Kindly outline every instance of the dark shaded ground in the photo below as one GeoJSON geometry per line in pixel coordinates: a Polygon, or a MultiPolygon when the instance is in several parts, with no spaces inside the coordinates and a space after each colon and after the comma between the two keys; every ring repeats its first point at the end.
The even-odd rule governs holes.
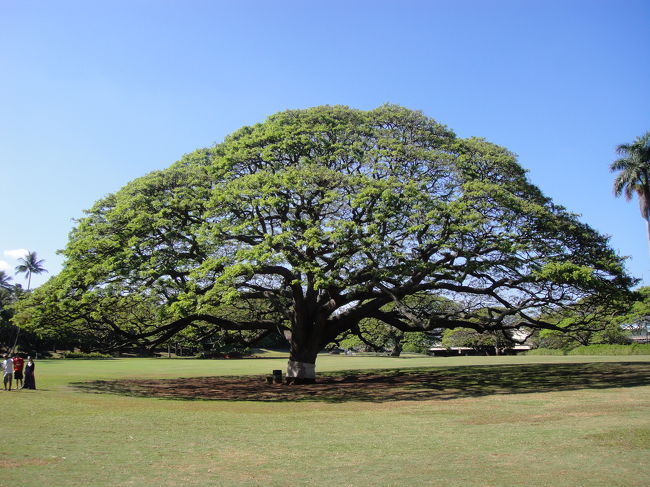
{"type": "Polygon", "coordinates": [[[110,393],[126,395],[187,400],[289,401],[315,401],[332,402],[361,401],[378,402],[416,400],[443,400],[499,394],[528,393],[589,389],[629,387],[650,385],[650,362],[612,362],[602,363],[471,366],[417,369],[398,369],[344,372],[319,375],[315,385],[296,385],[266,384],[264,376],[222,377],[198,377],[178,379],[150,380],[146,379],[86,382],[72,384],[77,388],[94,393],[110,393]]]}

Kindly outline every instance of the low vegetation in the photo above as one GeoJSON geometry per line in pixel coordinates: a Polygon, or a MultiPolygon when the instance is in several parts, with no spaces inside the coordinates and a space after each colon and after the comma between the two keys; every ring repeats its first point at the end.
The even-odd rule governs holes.
{"type": "Polygon", "coordinates": [[[561,349],[543,348],[536,348],[524,353],[527,355],[538,356],[562,356],[567,354],[566,350],[561,349]]]}
{"type": "Polygon", "coordinates": [[[581,346],[569,351],[567,355],[611,355],[615,356],[626,355],[650,355],[650,344],[613,345],[601,344],[593,344],[595,345],[581,346]]]}
{"type": "Polygon", "coordinates": [[[580,346],[569,350],[563,349],[540,348],[529,351],[526,355],[574,355],[597,356],[618,356],[641,355],[650,355],[650,344],[637,344],[623,345],[601,344],[593,344],[595,345],[580,346]]]}
{"type": "Polygon", "coordinates": [[[66,352],[60,356],[64,359],[79,359],[96,360],[100,360],[110,359],[114,358],[110,355],[97,352],[83,353],[85,352],[66,352]]]}

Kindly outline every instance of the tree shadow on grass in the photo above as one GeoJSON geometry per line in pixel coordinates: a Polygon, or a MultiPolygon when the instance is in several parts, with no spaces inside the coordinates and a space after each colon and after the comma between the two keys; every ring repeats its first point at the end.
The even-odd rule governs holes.
{"type": "Polygon", "coordinates": [[[620,388],[650,385],[650,362],[609,362],[603,363],[507,365],[443,367],[354,371],[320,374],[316,384],[306,385],[266,384],[264,376],[220,377],[198,377],[174,379],[140,379],[73,383],[74,387],[87,392],[186,400],[220,400],[273,402],[282,401],[312,401],[337,403],[351,401],[381,402],[400,401],[444,400],[502,394],[513,394],[592,389],[620,388]]]}

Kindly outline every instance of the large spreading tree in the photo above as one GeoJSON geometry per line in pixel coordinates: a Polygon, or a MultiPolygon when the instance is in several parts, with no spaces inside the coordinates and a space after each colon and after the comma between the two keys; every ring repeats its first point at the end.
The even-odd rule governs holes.
{"type": "Polygon", "coordinates": [[[621,259],[608,247],[607,240],[533,187],[512,152],[478,138],[463,139],[422,113],[390,105],[367,111],[328,106],[281,112],[254,126],[241,128],[218,145],[190,153],[167,169],[149,174],[97,202],[71,233],[63,271],[20,304],[19,323],[39,329],[66,326],[115,346],[129,342],[152,348],[184,330],[194,329],[198,337],[226,331],[251,341],[279,331],[290,346],[289,381],[313,381],[317,352],[341,335],[357,328],[362,319],[376,319],[404,332],[463,327],[481,331],[557,328],[557,323],[543,318],[564,307],[584,307],[583,318],[571,326],[586,327],[621,303],[632,281],[624,272],[621,259]]]}

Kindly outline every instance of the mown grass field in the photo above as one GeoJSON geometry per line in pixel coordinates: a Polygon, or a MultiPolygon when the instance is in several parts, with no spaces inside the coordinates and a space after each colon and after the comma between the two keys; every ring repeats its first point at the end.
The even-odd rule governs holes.
{"type": "Polygon", "coordinates": [[[80,387],[80,383],[132,378],[166,378],[264,374],[286,365],[286,357],[249,360],[124,359],[101,361],[57,360],[37,362],[37,391],[0,392],[3,415],[0,451],[0,485],[29,487],[88,486],[407,486],[650,486],[650,356],[618,357],[528,357],[408,358],[320,356],[317,365],[320,372],[400,368],[405,375],[411,368],[429,379],[405,389],[409,394],[380,393],[371,397],[349,395],[332,400],[304,397],[299,400],[179,400],[112,394],[80,387]]]}

